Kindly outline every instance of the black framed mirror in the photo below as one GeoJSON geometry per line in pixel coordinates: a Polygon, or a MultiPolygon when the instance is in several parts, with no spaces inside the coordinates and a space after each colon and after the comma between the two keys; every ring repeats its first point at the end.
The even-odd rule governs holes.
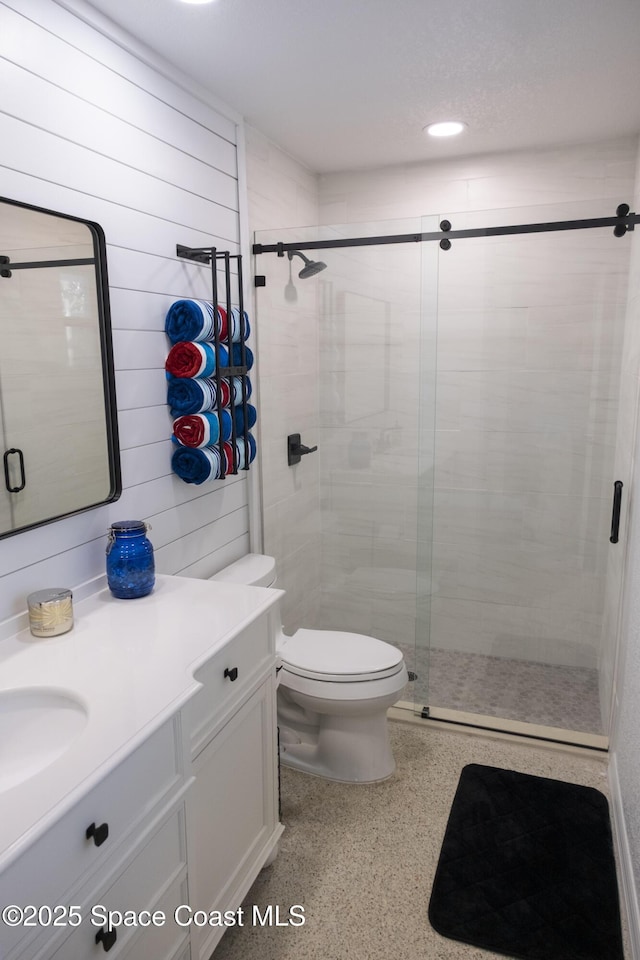
{"type": "Polygon", "coordinates": [[[121,484],[112,340],[104,232],[98,223],[0,197],[0,444],[4,468],[0,486],[0,538],[116,500],[121,495],[121,484]]]}

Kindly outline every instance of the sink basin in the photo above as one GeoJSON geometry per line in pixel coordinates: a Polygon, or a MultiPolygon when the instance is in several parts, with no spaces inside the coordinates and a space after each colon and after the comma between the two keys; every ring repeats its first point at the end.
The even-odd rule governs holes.
{"type": "Polygon", "coordinates": [[[0,791],[6,791],[42,770],[63,754],[82,730],[87,722],[87,712],[83,704],[67,692],[35,687],[0,691],[0,791]]]}

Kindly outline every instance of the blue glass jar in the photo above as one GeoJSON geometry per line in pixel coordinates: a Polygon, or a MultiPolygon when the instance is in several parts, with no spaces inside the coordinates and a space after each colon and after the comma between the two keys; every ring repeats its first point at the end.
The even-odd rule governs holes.
{"type": "Polygon", "coordinates": [[[146,535],[148,528],[146,522],[139,521],[122,521],[113,523],[109,530],[109,539],[106,551],[106,569],[109,588],[115,597],[125,599],[137,598],[149,594],[153,589],[155,581],[155,567],[153,547],[146,535]]]}

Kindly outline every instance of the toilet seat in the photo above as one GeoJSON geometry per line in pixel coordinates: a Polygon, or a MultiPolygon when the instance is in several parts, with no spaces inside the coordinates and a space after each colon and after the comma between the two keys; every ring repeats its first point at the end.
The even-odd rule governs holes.
{"type": "MultiPolygon", "coordinates": [[[[312,775],[347,783],[374,783],[392,776],[395,766],[387,725],[387,711],[398,699],[408,681],[408,674],[401,651],[390,644],[362,634],[322,630],[299,629],[293,636],[286,636],[276,620],[277,685],[277,713],[279,729],[279,754],[282,764],[312,775]]],[[[276,584],[275,559],[268,556],[248,554],[217,573],[211,579],[254,586],[270,587],[276,584]]],[[[389,571],[381,575],[384,582],[389,583],[389,571]]]]}
{"type": "Polygon", "coordinates": [[[283,642],[278,652],[286,672],[305,678],[334,683],[348,683],[377,680],[396,675],[404,668],[404,661],[401,651],[389,644],[375,638],[360,634],[327,630],[314,630],[301,628],[292,637],[282,637],[283,642]]]}

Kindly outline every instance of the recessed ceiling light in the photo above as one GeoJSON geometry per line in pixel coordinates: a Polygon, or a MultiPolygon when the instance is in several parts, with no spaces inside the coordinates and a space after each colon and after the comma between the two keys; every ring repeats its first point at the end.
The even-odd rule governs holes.
{"type": "Polygon", "coordinates": [[[446,121],[444,122],[438,122],[427,125],[424,129],[425,132],[434,137],[446,137],[458,135],[466,129],[466,124],[459,121],[446,121]]]}
{"type": "Polygon", "coordinates": [[[182,2],[195,5],[198,4],[204,4],[209,3],[214,1],[212,0],[182,0],[182,2]]]}

